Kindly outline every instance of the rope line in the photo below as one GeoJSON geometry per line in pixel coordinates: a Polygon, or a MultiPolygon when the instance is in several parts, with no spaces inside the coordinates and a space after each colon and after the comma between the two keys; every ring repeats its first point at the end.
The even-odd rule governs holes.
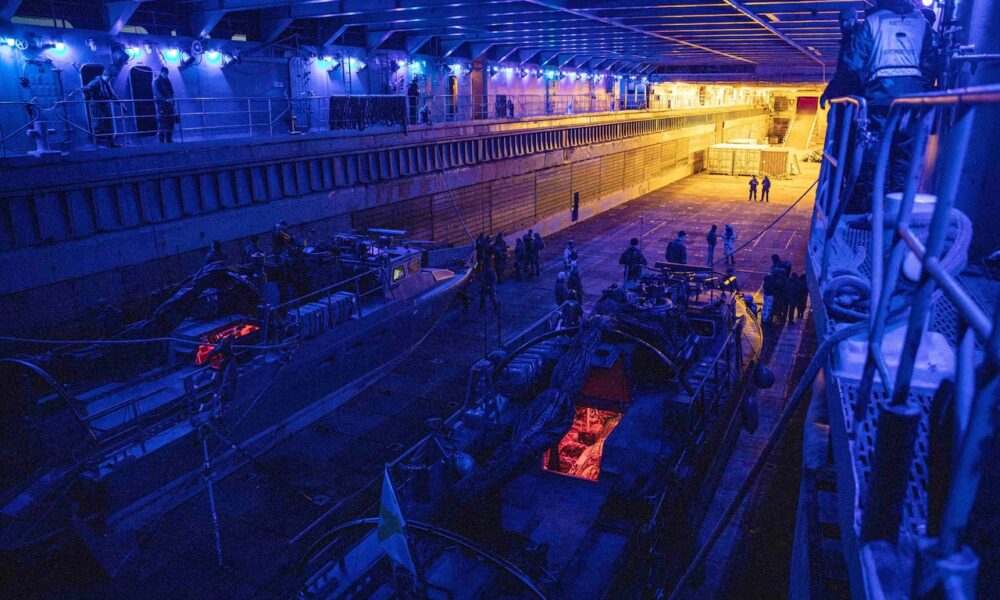
{"type": "Polygon", "coordinates": [[[774,226],[792,210],[818,183],[818,179],[813,181],[807,189],[784,211],[762,230],[752,237],[739,247],[734,250],[734,254],[745,249],[751,244],[774,226]]]}

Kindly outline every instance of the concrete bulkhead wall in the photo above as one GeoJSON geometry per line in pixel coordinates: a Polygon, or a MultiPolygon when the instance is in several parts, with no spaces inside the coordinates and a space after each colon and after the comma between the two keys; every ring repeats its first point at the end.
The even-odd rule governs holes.
{"type": "MultiPolygon", "coordinates": [[[[463,167],[461,159],[445,161],[456,166],[412,176],[395,164],[398,179],[379,179],[376,164],[367,181],[342,181],[341,175],[330,173],[332,191],[293,194],[288,181],[300,180],[299,192],[308,190],[310,176],[297,167],[261,168],[244,182],[248,194],[232,206],[220,205],[211,213],[203,206],[187,211],[184,196],[203,196],[213,186],[197,173],[168,186],[158,185],[157,204],[162,210],[171,194],[181,213],[117,231],[94,230],[91,235],[0,252],[0,267],[6,274],[0,304],[6,316],[0,330],[6,334],[36,336],[87,332],[93,308],[102,297],[124,307],[128,318],[140,317],[149,309],[151,291],[174,283],[203,264],[205,252],[212,239],[220,239],[233,260],[250,234],[268,231],[277,220],[288,220],[295,235],[313,238],[352,228],[387,227],[409,230],[411,238],[459,242],[467,239],[456,213],[456,205],[472,234],[503,232],[508,235],[533,227],[546,235],[570,225],[573,194],[579,192],[581,220],[703,169],[706,147],[738,132],[740,137],[761,136],[768,128],[768,114],[715,109],[706,123],[644,135],[636,124],[636,135],[611,141],[572,145],[571,130],[560,133],[562,143],[502,160],[482,138],[467,141],[479,145],[474,163],[463,167]],[[260,198],[253,189],[264,186],[260,198]]],[[[142,189],[154,176],[126,183],[142,214],[142,189]]],[[[71,198],[80,191],[37,192],[32,199],[71,198]]],[[[462,135],[441,129],[435,134],[453,139],[462,135]]],[[[120,213],[123,195],[118,189],[114,209],[120,213]]],[[[518,144],[505,138],[497,143],[518,144]]],[[[277,147],[262,154],[278,153],[277,147]]]]}

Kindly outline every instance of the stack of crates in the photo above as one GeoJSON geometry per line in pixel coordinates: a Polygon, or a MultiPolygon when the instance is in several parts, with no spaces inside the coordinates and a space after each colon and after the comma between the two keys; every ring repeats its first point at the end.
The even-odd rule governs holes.
{"type": "Polygon", "coordinates": [[[301,335],[307,338],[315,337],[337,324],[342,323],[351,317],[355,312],[357,301],[355,294],[341,291],[332,294],[329,298],[303,305],[292,314],[298,315],[301,335]]]}
{"type": "Polygon", "coordinates": [[[568,347],[568,341],[563,339],[551,339],[536,345],[528,349],[510,361],[504,371],[504,381],[510,386],[511,392],[519,396],[533,396],[537,391],[538,386],[548,382],[543,381],[550,374],[556,363],[568,347]]]}

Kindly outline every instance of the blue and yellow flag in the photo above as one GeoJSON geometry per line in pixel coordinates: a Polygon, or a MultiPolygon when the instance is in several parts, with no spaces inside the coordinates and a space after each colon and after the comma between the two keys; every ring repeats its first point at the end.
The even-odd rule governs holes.
{"type": "Polygon", "coordinates": [[[395,563],[408,570],[416,577],[416,569],[411,556],[405,530],[406,523],[402,515],[390,477],[387,469],[385,469],[383,486],[381,496],[377,534],[378,542],[387,554],[395,563]]]}

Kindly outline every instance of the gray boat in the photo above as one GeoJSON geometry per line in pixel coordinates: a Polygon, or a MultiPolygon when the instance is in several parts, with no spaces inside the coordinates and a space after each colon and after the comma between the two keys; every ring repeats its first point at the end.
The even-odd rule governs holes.
{"type": "Polygon", "coordinates": [[[754,427],[754,390],[769,385],[767,371],[758,365],[762,332],[754,312],[745,305],[731,278],[705,269],[658,265],[658,269],[627,287],[608,289],[589,316],[577,325],[571,315],[558,330],[523,334],[516,343],[480,362],[472,369],[469,396],[463,408],[386,468],[397,496],[415,569],[412,573],[389,560],[376,526],[381,519],[370,515],[324,527],[317,523],[295,538],[310,544],[303,553],[301,598],[386,598],[390,597],[469,598],[654,598],[677,576],[694,549],[694,539],[742,426],[754,427]]]}
{"type": "Polygon", "coordinates": [[[424,339],[472,275],[472,246],[454,247],[429,242],[405,241],[405,231],[373,230],[364,234],[339,234],[315,248],[292,246],[279,257],[258,254],[239,268],[220,262],[211,263],[167,292],[149,317],[102,341],[58,346],[43,353],[23,349],[0,356],[0,378],[10,406],[17,406],[18,416],[4,421],[4,471],[0,480],[0,551],[11,560],[29,560],[64,532],[74,530],[84,539],[109,539],[140,527],[345,402],[397,365],[424,339]]]}

